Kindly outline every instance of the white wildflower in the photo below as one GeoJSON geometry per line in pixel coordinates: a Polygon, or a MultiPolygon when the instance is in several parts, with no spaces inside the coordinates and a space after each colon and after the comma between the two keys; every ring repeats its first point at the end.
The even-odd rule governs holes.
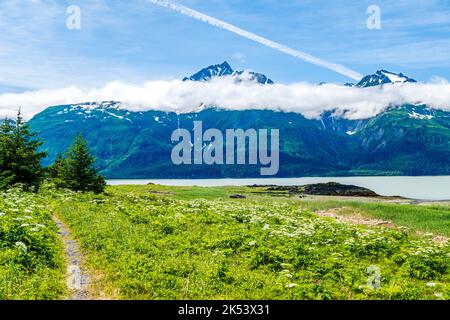
{"type": "Polygon", "coordinates": [[[269,224],[265,224],[262,229],[263,230],[267,230],[271,227],[270,226],[269,224]]]}
{"type": "Polygon", "coordinates": [[[285,287],[289,289],[292,288],[296,287],[299,285],[295,283],[289,283],[291,284],[287,284],[285,287]]]}
{"type": "Polygon", "coordinates": [[[436,285],[436,283],[432,282],[430,282],[425,285],[428,287],[435,287],[436,285]]]}
{"type": "Polygon", "coordinates": [[[21,249],[26,253],[27,251],[27,246],[22,242],[16,242],[15,245],[21,249]]]}
{"type": "Polygon", "coordinates": [[[256,245],[256,241],[252,241],[247,244],[250,246],[255,246],[256,245]]]}

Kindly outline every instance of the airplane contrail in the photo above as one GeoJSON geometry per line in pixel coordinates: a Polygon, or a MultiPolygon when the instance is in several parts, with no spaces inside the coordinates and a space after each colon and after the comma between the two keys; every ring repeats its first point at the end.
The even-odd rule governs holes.
{"type": "Polygon", "coordinates": [[[167,0],[147,0],[152,3],[172,10],[187,16],[207,23],[211,25],[231,32],[243,37],[284,53],[302,60],[331,70],[355,80],[359,80],[363,77],[361,74],[342,65],[326,61],[301,51],[289,47],[262,37],[220,20],[199,12],[177,3],[167,0]]]}

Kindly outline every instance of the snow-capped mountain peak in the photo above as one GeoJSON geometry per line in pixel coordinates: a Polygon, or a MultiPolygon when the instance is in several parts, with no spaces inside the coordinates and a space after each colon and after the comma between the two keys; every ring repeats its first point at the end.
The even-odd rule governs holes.
{"type": "Polygon", "coordinates": [[[187,80],[196,81],[207,81],[213,78],[214,77],[219,77],[228,75],[232,75],[234,71],[229,64],[226,61],[221,64],[213,65],[207,67],[201,70],[193,75],[189,77],[185,77],[182,81],[189,81],[187,80]]]}
{"type": "Polygon", "coordinates": [[[401,73],[398,74],[384,70],[381,70],[377,72],[378,74],[386,76],[392,83],[400,83],[411,82],[415,82],[417,81],[406,76],[401,73]]]}
{"type": "Polygon", "coordinates": [[[374,74],[365,76],[356,86],[359,87],[370,87],[383,85],[388,84],[397,84],[412,83],[416,83],[417,81],[404,75],[403,73],[395,73],[385,70],[379,70],[374,74]]]}
{"type": "Polygon", "coordinates": [[[237,82],[246,81],[255,81],[261,84],[273,84],[273,81],[263,74],[258,73],[250,71],[237,71],[233,70],[231,66],[226,61],[221,64],[213,65],[203,69],[193,75],[189,77],[185,77],[182,81],[208,81],[216,77],[231,76],[236,79],[237,82]]]}

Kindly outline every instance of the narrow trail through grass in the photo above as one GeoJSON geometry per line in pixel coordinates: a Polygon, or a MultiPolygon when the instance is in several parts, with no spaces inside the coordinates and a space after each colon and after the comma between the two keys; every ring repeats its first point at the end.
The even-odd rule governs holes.
{"type": "Polygon", "coordinates": [[[58,217],[54,216],[53,218],[58,228],[58,233],[64,245],[64,249],[67,263],[67,286],[70,291],[70,295],[66,298],[70,300],[90,300],[89,287],[91,278],[86,269],[81,264],[83,258],[77,242],[73,239],[69,230],[63,222],[58,217]]]}

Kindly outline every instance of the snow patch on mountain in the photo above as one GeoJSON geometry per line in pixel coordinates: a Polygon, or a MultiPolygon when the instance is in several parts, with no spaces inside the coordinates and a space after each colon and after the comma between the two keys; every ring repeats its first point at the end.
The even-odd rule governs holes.
{"type": "Polygon", "coordinates": [[[435,117],[429,114],[427,115],[417,113],[414,111],[410,113],[409,112],[409,117],[413,119],[428,120],[430,120],[434,118],[435,117]]]}
{"type": "MultiPolygon", "coordinates": [[[[112,117],[119,120],[124,120],[134,124],[132,120],[126,116],[131,115],[130,111],[126,111],[127,109],[127,105],[123,103],[114,101],[105,101],[101,102],[92,102],[86,103],[72,104],[60,111],[55,114],[60,115],[69,115],[69,114],[86,119],[97,117],[106,118],[106,119],[112,117]]],[[[75,120],[65,120],[65,122],[71,122],[75,120]]]]}

